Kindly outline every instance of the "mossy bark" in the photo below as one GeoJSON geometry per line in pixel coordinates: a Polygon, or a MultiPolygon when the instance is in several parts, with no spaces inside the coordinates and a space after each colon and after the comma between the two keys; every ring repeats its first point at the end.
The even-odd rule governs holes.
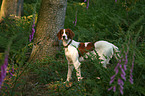
{"type": "Polygon", "coordinates": [[[33,47],[29,61],[35,61],[36,59],[41,60],[44,58],[48,57],[46,56],[52,57],[52,56],[54,57],[59,47],[58,46],[57,32],[62,28],[64,27],[65,13],[66,12],[67,0],[42,0],[41,5],[39,12],[37,25],[36,28],[36,32],[34,38],[34,42],[33,47]]]}

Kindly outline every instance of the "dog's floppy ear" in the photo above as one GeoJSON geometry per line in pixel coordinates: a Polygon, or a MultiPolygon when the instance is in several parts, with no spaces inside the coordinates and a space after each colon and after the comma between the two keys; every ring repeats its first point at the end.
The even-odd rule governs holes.
{"type": "Polygon", "coordinates": [[[69,33],[68,37],[71,39],[73,39],[74,35],[75,36],[74,32],[70,29],[67,29],[67,30],[69,33]]]}
{"type": "Polygon", "coordinates": [[[58,39],[61,40],[63,31],[63,29],[61,29],[57,34],[58,39]]]}

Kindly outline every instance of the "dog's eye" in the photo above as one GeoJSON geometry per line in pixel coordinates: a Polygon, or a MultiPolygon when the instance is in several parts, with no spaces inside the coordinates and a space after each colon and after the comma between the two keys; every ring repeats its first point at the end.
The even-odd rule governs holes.
{"type": "Polygon", "coordinates": [[[63,32],[60,33],[63,34],[63,32]]]}
{"type": "Polygon", "coordinates": [[[68,34],[68,32],[65,33],[68,34]]]}

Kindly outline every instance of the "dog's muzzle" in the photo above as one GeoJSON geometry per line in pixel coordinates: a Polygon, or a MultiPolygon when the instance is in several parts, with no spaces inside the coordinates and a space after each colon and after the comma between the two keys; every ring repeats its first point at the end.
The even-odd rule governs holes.
{"type": "Polygon", "coordinates": [[[63,36],[63,39],[66,39],[66,36],[63,36]]]}

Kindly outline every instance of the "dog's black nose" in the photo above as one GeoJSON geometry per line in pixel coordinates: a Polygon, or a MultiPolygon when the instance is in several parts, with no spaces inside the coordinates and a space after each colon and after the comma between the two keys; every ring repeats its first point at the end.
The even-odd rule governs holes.
{"type": "Polygon", "coordinates": [[[65,39],[65,36],[63,36],[63,39],[65,39]]]}

